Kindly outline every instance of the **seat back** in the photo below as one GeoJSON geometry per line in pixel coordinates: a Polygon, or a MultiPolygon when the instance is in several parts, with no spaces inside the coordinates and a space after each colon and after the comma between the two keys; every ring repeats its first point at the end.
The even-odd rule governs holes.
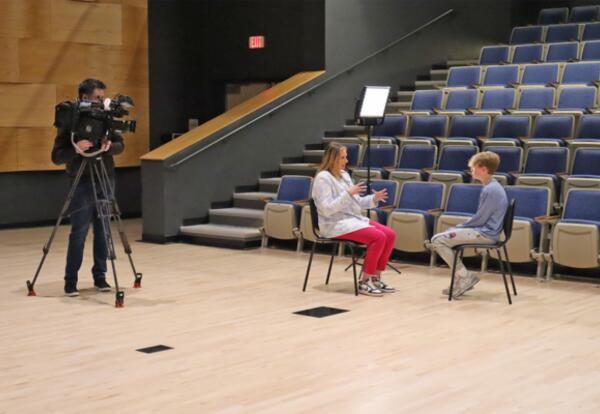
{"type": "Polygon", "coordinates": [[[431,145],[407,144],[402,147],[400,157],[398,168],[405,169],[418,169],[433,168],[434,166],[437,154],[437,146],[431,145]]]}
{"type": "Polygon", "coordinates": [[[517,45],[514,49],[512,60],[512,64],[521,64],[539,62],[543,60],[543,44],[527,44],[525,45],[517,45]]]}
{"type": "Polygon", "coordinates": [[[450,189],[445,208],[446,213],[450,214],[455,213],[467,213],[474,214],[477,210],[479,202],[479,198],[483,187],[481,185],[463,184],[453,184],[450,189]]]}
{"type": "Polygon", "coordinates": [[[477,106],[478,96],[478,90],[474,89],[468,89],[464,90],[453,90],[449,91],[447,97],[445,105],[445,109],[450,110],[465,110],[469,108],[473,108],[477,106]]]}
{"type": "Polygon", "coordinates": [[[571,41],[579,41],[579,24],[561,24],[559,25],[550,25],[547,29],[545,42],[548,43],[564,42],[571,41]]]}
{"type": "Polygon", "coordinates": [[[386,202],[379,202],[379,207],[394,206],[396,203],[398,195],[399,184],[397,181],[389,180],[380,180],[371,180],[370,185],[372,191],[376,191],[387,190],[388,198],[386,202]]]}
{"type": "Polygon", "coordinates": [[[583,87],[568,87],[559,89],[559,97],[557,107],[559,109],[578,109],[583,110],[583,109],[596,106],[597,90],[595,87],[589,86],[583,87]]]}
{"type": "Polygon", "coordinates": [[[524,169],[524,173],[529,174],[554,174],[566,172],[567,168],[568,149],[564,147],[534,147],[529,149],[526,162],[524,169]]]}
{"type": "Polygon", "coordinates": [[[487,69],[484,80],[483,85],[486,86],[506,86],[518,82],[519,72],[519,67],[516,65],[504,65],[502,66],[491,66],[487,69]]]}
{"type": "Polygon", "coordinates": [[[509,186],[505,187],[505,189],[509,200],[515,200],[516,202],[514,216],[524,217],[532,219],[536,217],[548,214],[550,207],[550,192],[548,188],[544,187],[509,186]]]}
{"type": "Polygon", "coordinates": [[[312,177],[287,175],[282,177],[276,198],[274,201],[286,201],[290,202],[309,199],[312,182],[312,177]]]}
{"type": "Polygon", "coordinates": [[[485,115],[470,115],[466,116],[456,116],[452,118],[450,128],[448,135],[450,137],[462,137],[475,138],[488,135],[490,122],[490,117],[485,115]]]}
{"type": "Polygon", "coordinates": [[[586,61],[593,60],[593,61],[600,60],[600,39],[595,41],[588,41],[583,43],[583,49],[581,59],[582,61],[586,61]]]}
{"type": "Polygon", "coordinates": [[[558,82],[559,70],[558,64],[536,64],[532,65],[526,65],[524,69],[521,81],[521,85],[545,85],[552,82],[558,82]]]}
{"type": "Polygon", "coordinates": [[[520,90],[518,108],[522,110],[542,110],[546,108],[550,108],[554,106],[555,96],[555,89],[551,87],[547,87],[543,88],[525,88],[520,90]]]}
{"type": "Polygon", "coordinates": [[[351,144],[345,144],[344,146],[346,147],[347,153],[348,166],[355,166],[359,165],[360,159],[360,148],[361,148],[360,144],[355,144],[349,143],[351,144]]]}
{"type": "Polygon", "coordinates": [[[600,139],[600,115],[584,115],[580,118],[575,138],[578,139],[600,139]]]}
{"type": "Polygon", "coordinates": [[[426,211],[427,210],[437,208],[441,208],[443,203],[444,185],[440,183],[420,182],[405,182],[402,187],[398,207],[404,209],[413,209],[426,211]]]}
{"type": "Polygon", "coordinates": [[[481,79],[481,68],[478,66],[464,66],[462,67],[454,67],[450,68],[448,75],[447,82],[447,87],[466,87],[470,86],[474,84],[479,84],[481,79]]]}
{"type": "Polygon", "coordinates": [[[510,201],[504,216],[503,225],[503,229],[505,237],[503,244],[507,243],[510,239],[512,235],[516,203],[516,200],[512,199],[510,201]]]}
{"type": "Polygon", "coordinates": [[[591,175],[600,176],[600,149],[592,148],[578,148],[575,152],[571,175],[591,175]]]}
{"type": "Polygon", "coordinates": [[[480,52],[479,63],[481,65],[497,65],[509,61],[510,47],[508,46],[487,46],[482,48],[480,52]]]}
{"type": "Polygon", "coordinates": [[[503,110],[507,108],[514,108],[516,99],[516,89],[512,88],[504,88],[502,89],[497,89],[485,90],[482,97],[481,104],[481,109],[494,110],[503,110]]]}
{"type": "Polygon", "coordinates": [[[406,129],[407,117],[404,115],[386,115],[382,123],[374,126],[372,133],[373,136],[386,136],[393,137],[397,135],[404,135],[406,129]]]}
{"type": "Polygon", "coordinates": [[[517,138],[527,136],[529,136],[529,134],[531,123],[531,119],[529,116],[515,115],[502,115],[504,116],[499,116],[494,119],[493,127],[491,137],[494,138],[517,138]]]}
{"type": "Polygon", "coordinates": [[[448,117],[443,115],[434,115],[430,116],[412,116],[409,129],[409,135],[414,137],[418,136],[427,137],[446,136],[446,132],[448,123],[448,117]]]}
{"type": "Polygon", "coordinates": [[[316,205],[316,204],[313,198],[309,198],[309,204],[312,228],[313,234],[315,238],[316,238],[320,237],[319,224],[318,211],[316,205]]]}
{"type": "Polygon", "coordinates": [[[594,81],[600,80],[600,63],[594,62],[584,62],[582,63],[568,63],[565,67],[561,83],[564,84],[579,84],[592,85],[594,81]]]}
{"type": "Polygon", "coordinates": [[[370,150],[365,148],[365,153],[363,159],[362,166],[365,167],[370,163],[370,167],[375,168],[379,168],[395,166],[397,161],[398,146],[394,144],[380,144],[376,145],[371,145],[370,150]]]}
{"type": "Polygon", "coordinates": [[[567,22],[568,18],[568,11],[569,11],[567,7],[562,7],[558,8],[549,8],[541,9],[538,15],[537,25],[543,25],[558,24],[567,22]]]}
{"type": "Polygon", "coordinates": [[[583,41],[596,40],[600,40],[600,23],[589,23],[584,25],[583,33],[582,38],[583,41]]]}
{"type": "Polygon", "coordinates": [[[497,169],[497,172],[500,173],[519,172],[521,170],[523,151],[522,147],[502,146],[488,146],[485,150],[498,154],[500,158],[500,163],[497,169]]]}
{"type": "Polygon", "coordinates": [[[510,44],[514,45],[519,44],[538,43],[543,41],[543,26],[526,26],[522,27],[513,27],[510,38],[510,44]]]}
{"type": "Polygon", "coordinates": [[[469,145],[452,145],[442,147],[438,168],[440,170],[464,172],[464,170],[468,169],[468,163],[471,157],[477,153],[478,149],[477,147],[469,145]]]}
{"type": "Polygon", "coordinates": [[[600,210],[597,205],[600,205],[600,191],[596,190],[583,190],[573,189],[568,193],[562,217],[562,219],[577,220],[586,220],[600,222],[600,210]]]}
{"type": "Polygon", "coordinates": [[[570,60],[578,58],[579,44],[578,42],[565,42],[563,43],[553,43],[548,45],[548,48],[545,61],[548,62],[566,62],[570,60]]]}
{"type": "Polygon", "coordinates": [[[575,120],[574,115],[544,115],[536,117],[534,128],[530,138],[552,138],[569,139],[573,136],[575,120]]]}
{"type": "Polygon", "coordinates": [[[434,108],[441,108],[442,105],[443,93],[441,90],[418,90],[414,93],[410,109],[413,111],[421,110],[422,111],[430,111],[434,108]]]}
{"type": "Polygon", "coordinates": [[[593,5],[591,6],[581,6],[573,7],[570,14],[569,18],[569,22],[575,23],[590,22],[596,21],[599,18],[600,6],[593,5]]]}

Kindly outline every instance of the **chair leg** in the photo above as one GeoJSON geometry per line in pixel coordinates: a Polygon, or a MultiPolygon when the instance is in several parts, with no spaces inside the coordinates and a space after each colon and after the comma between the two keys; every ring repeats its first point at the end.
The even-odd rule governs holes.
{"type": "Polygon", "coordinates": [[[332,247],[332,252],[329,265],[328,271],[326,279],[326,285],[328,285],[332,268],[332,264],[333,264],[336,251],[337,247],[338,249],[338,244],[336,243],[334,243],[332,247]]]}
{"type": "Polygon", "coordinates": [[[453,265],[451,271],[451,278],[449,290],[448,299],[450,301],[452,300],[453,290],[453,286],[455,278],[456,267],[458,256],[458,251],[454,251],[453,265]]]}
{"type": "Polygon", "coordinates": [[[514,295],[517,296],[517,292],[515,283],[510,262],[507,251],[506,245],[504,245],[503,247],[504,253],[504,257],[505,255],[508,270],[512,286],[514,295]]]}
{"type": "Polygon", "coordinates": [[[356,264],[356,259],[354,249],[352,246],[349,246],[351,251],[352,258],[352,262],[353,272],[354,282],[355,296],[358,296],[358,285],[357,281],[356,264]]]}
{"type": "Polygon", "coordinates": [[[303,293],[306,289],[312,262],[316,247],[316,240],[313,244],[311,251],[308,265],[307,269],[303,286],[303,293]]]}
{"type": "Polygon", "coordinates": [[[496,249],[499,259],[499,264],[502,275],[505,288],[508,300],[509,305],[513,304],[512,303],[510,292],[507,281],[506,274],[502,258],[501,253],[499,249],[496,249]]]}

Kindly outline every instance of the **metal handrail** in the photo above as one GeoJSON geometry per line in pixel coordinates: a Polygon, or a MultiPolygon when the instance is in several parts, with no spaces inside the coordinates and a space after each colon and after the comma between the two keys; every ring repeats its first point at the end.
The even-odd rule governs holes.
{"type": "Polygon", "coordinates": [[[251,125],[287,105],[306,95],[311,93],[315,90],[328,83],[349,72],[378,55],[383,54],[403,41],[439,21],[454,12],[454,9],[448,9],[448,10],[411,31],[378,50],[331,76],[307,89],[301,93],[292,97],[273,107],[266,112],[244,124],[236,128],[219,138],[191,153],[174,163],[168,165],[167,168],[174,168],[207,149],[233,135],[239,131],[251,125]]]}

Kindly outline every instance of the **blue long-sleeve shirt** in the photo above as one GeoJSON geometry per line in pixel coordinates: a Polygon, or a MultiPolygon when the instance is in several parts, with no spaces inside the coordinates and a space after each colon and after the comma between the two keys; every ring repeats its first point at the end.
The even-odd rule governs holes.
{"type": "Polygon", "coordinates": [[[494,178],[489,183],[484,186],[480,195],[478,207],[476,212],[467,222],[457,225],[457,227],[467,228],[471,228],[480,233],[485,237],[492,240],[497,241],[503,229],[503,221],[506,210],[508,206],[508,198],[504,189],[494,178]]]}

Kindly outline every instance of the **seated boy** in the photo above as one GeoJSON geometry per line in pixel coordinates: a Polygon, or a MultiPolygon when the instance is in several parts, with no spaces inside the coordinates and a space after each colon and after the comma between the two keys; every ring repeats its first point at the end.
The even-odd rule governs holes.
{"type": "MultiPolygon", "coordinates": [[[[494,152],[479,152],[470,159],[469,164],[473,178],[484,185],[480,197],[477,211],[468,221],[446,231],[433,236],[431,243],[432,248],[451,268],[454,260],[454,253],[451,247],[460,244],[494,243],[498,241],[503,228],[503,220],[508,204],[508,200],[505,190],[493,177],[500,162],[499,156],[494,152]]],[[[456,265],[455,281],[453,288],[453,299],[461,296],[467,291],[473,288],[480,279],[466,269],[460,258],[456,265]]],[[[444,289],[443,293],[448,295],[448,289],[444,289]]]]}

